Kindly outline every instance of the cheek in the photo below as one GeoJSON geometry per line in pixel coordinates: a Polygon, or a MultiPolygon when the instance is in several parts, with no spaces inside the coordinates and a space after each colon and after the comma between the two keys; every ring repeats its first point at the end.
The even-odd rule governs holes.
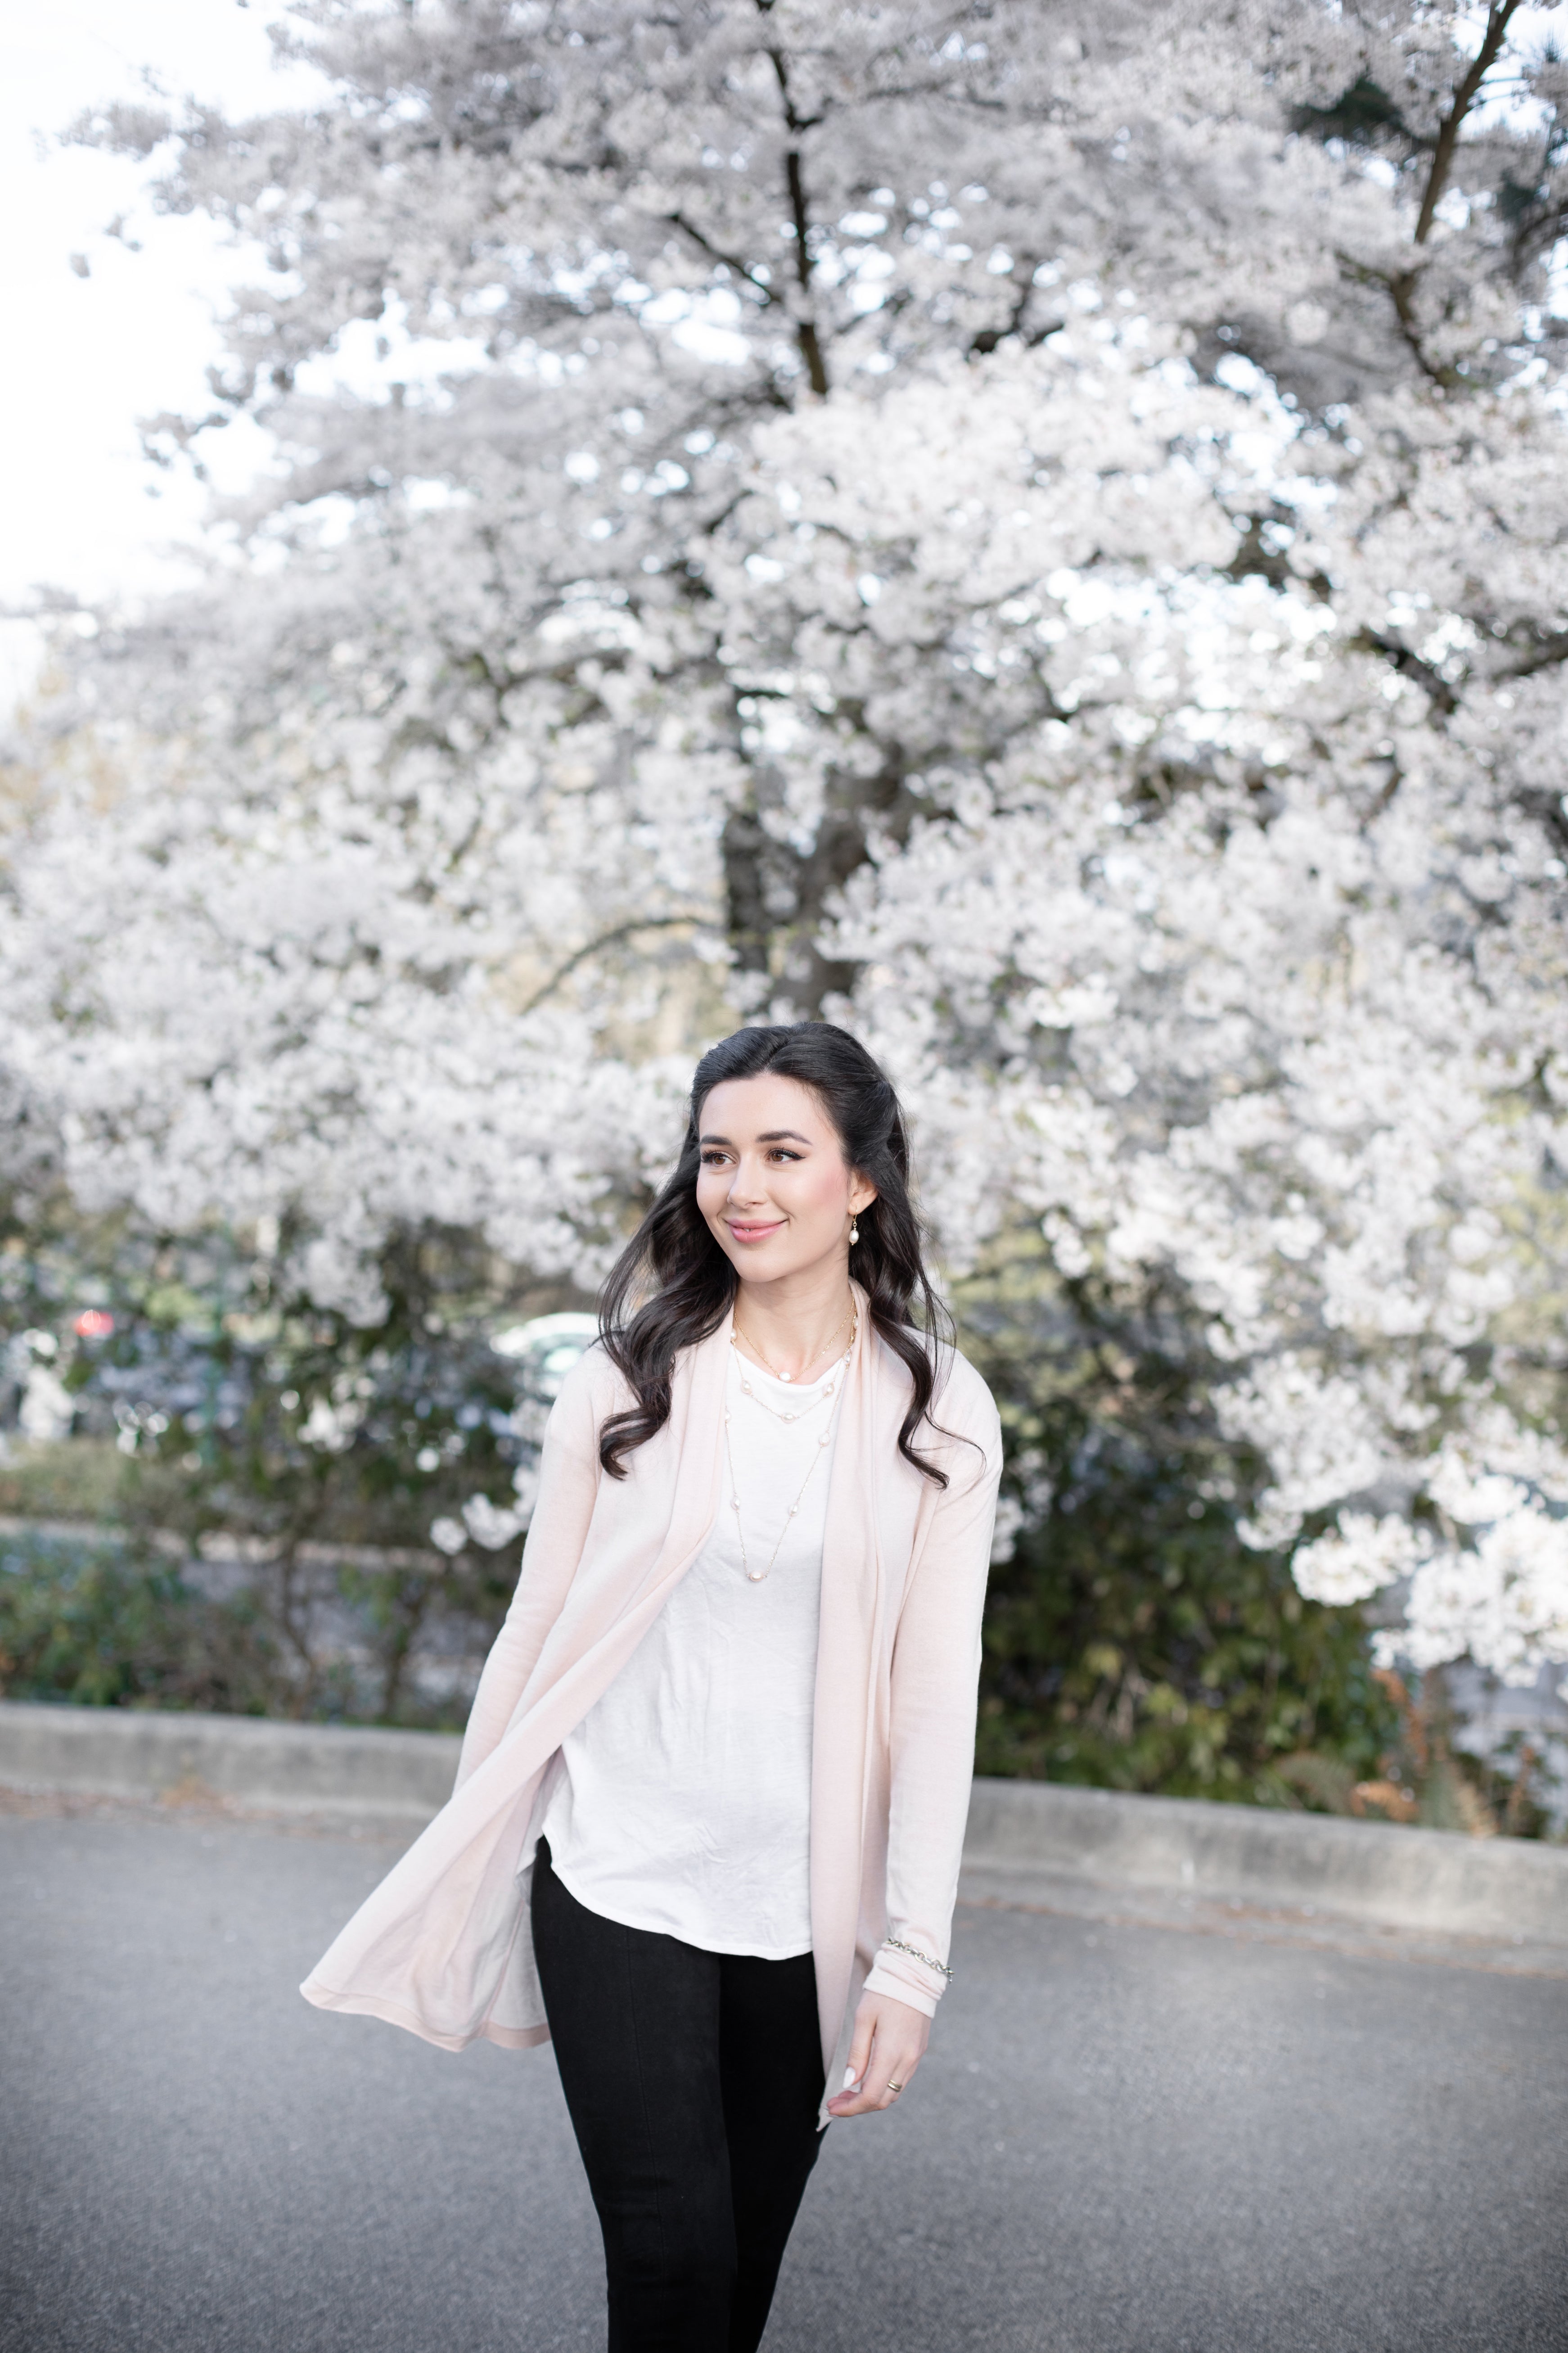
{"type": "Polygon", "coordinates": [[[835,1220],[846,1214],[848,1181],[847,1172],[825,1165],[803,1175],[795,1200],[797,1214],[817,1220],[835,1220]]]}
{"type": "Polygon", "coordinates": [[[695,1197],[700,1212],[710,1220],[717,1215],[721,1208],[728,1191],[728,1171],[702,1169],[699,1174],[695,1189],[695,1197]]]}

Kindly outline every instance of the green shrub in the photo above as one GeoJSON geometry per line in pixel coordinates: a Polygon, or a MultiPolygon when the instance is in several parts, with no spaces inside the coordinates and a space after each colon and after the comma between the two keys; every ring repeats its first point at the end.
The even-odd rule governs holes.
{"type": "Polygon", "coordinates": [[[178,1570],[119,1539],[76,1541],[30,1535],[6,1538],[0,1549],[0,1692],[11,1699],[66,1701],[80,1704],[199,1709],[265,1714],[273,1683],[271,1648],[247,1601],[216,1602],[194,1589],[178,1570]]]}
{"type": "Polygon", "coordinates": [[[1332,1811],[1337,1795],[1373,1774],[1399,1728],[1396,1708],[1373,1674],[1369,1629],[1360,1609],[1327,1609],[1301,1598],[1282,1556],[1250,1549],[1238,1532],[1259,1486],[1259,1465],[1223,1433],[1209,1399],[1223,1373],[1194,1344],[1191,1310],[1152,1293],[1128,1302],[1092,1280],[1067,1282],[1049,1267],[1037,1236],[1014,1237],[988,1271],[964,1285],[958,1301],[963,1343],[997,1395],[1007,1444],[1003,1511],[1023,1518],[1012,1557],[994,1567],[985,1624],[977,1761],[981,1773],[1332,1811]]]}

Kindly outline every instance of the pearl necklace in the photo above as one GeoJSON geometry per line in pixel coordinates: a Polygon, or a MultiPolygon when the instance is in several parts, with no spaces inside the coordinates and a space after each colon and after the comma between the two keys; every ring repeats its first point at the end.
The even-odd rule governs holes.
{"type": "MultiPolygon", "coordinates": [[[[731,1416],[727,1407],[723,1415],[725,1450],[732,1493],[731,1504],[743,1572],[749,1582],[765,1582],[776,1563],[783,1543],[797,1513],[822,1452],[832,1443],[834,1416],[830,1411],[828,1428],[820,1435],[812,1452],[805,1476],[786,1515],[765,1567],[752,1567],[745,1539],[742,1511],[730,1432],[731,1416]]],[[[793,1421],[801,1417],[794,1412],[782,1413],[758,1396],[741,1372],[741,1385],[742,1392],[783,1420],[793,1421]]],[[[809,1412],[816,1404],[832,1399],[837,1383],[826,1381],[818,1398],[802,1410],[809,1412]]],[[[852,1326],[850,1343],[841,1362],[847,1367],[853,1351],[855,1332],[852,1326]]]]}
{"type": "MultiPolygon", "coordinates": [[[[792,1411],[773,1406],[765,1397],[759,1395],[748,1379],[746,1360],[739,1353],[739,1336],[732,1325],[730,1344],[734,1350],[742,1392],[782,1421],[791,1424],[815,1409],[816,1405],[834,1396],[837,1384],[836,1379],[827,1379],[819,1389],[818,1395],[792,1411]]],[[[840,1363],[847,1367],[853,1354],[858,1327],[858,1315],[852,1315],[849,1341],[840,1363]]],[[[791,1377],[774,1374],[773,1377],[785,1382],[791,1377]]]]}

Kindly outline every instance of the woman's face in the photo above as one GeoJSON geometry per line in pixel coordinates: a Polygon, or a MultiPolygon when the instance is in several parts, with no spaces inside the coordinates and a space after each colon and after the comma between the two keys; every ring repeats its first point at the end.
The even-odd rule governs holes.
{"type": "Polygon", "coordinates": [[[697,1203],[721,1246],[745,1282],[770,1282],[847,1259],[850,1221],[876,1198],[875,1188],[847,1165],[840,1137],[816,1094],[798,1081],[768,1073],[721,1083],[710,1090],[700,1109],[697,1203]]]}

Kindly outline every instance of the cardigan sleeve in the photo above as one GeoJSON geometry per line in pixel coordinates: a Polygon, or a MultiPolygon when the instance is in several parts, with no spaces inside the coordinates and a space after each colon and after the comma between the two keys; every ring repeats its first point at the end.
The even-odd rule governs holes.
{"type": "Polygon", "coordinates": [[[597,1452],[599,1370],[596,1349],[572,1369],[552,1409],[543,1435],[539,1490],[526,1541],[516,1591],[482,1672],[465,1734],[455,1786],[460,1788],[500,1744],[564,1601],[582,1556],[602,1477],[597,1452]]]}
{"type": "MultiPolygon", "coordinates": [[[[944,1462],[951,1482],[931,1515],[900,1616],[890,1665],[890,1801],[887,1880],[887,1936],[937,1962],[948,1957],[973,1773],[982,1622],[1002,1456],[1000,1424],[989,1391],[965,1364],[965,1412],[949,1417],[973,1444],[953,1446],[944,1462]]],[[[868,1991],[888,1994],[932,2016],[947,1979],[925,1962],[884,1942],[865,1984],[868,1991]]]]}

